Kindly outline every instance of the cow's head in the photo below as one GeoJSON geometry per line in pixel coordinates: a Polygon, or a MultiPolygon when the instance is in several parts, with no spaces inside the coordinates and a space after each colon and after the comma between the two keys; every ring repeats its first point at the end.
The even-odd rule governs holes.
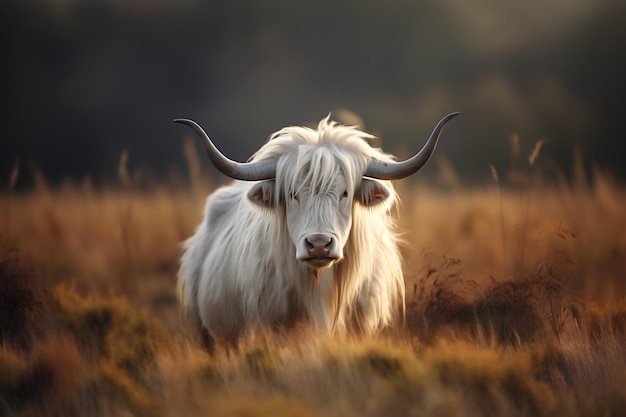
{"type": "MultiPolygon", "coordinates": [[[[343,143],[344,147],[339,147],[321,142],[292,147],[293,152],[287,152],[281,155],[277,174],[275,179],[261,181],[254,184],[248,193],[248,197],[253,203],[265,207],[284,210],[287,228],[295,249],[297,259],[315,269],[327,267],[343,258],[343,249],[348,239],[352,223],[352,213],[354,204],[371,207],[381,205],[391,205],[390,196],[395,197],[395,193],[389,181],[363,178],[362,173],[367,165],[367,156],[355,149],[350,149],[350,143],[343,143]]],[[[286,136],[275,140],[285,139],[290,142],[292,134],[297,134],[297,128],[283,132],[286,136]]],[[[368,146],[359,138],[355,138],[353,145],[368,146]]]]}
{"type": "Polygon", "coordinates": [[[343,250],[351,230],[353,206],[357,204],[368,207],[391,205],[395,194],[389,180],[404,178],[418,171],[427,161],[433,153],[444,125],[459,113],[453,113],[444,117],[436,126],[424,147],[411,158],[397,163],[378,151],[382,159],[372,159],[371,147],[363,140],[370,136],[353,128],[339,127],[327,120],[322,121],[317,131],[305,128],[286,128],[273,135],[271,139],[255,156],[251,162],[241,163],[230,160],[219,151],[199,125],[188,119],[174,120],[188,125],[197,132],[213,164],[224,174],[235,179],[258,182],[253,185],[248,193],[248,198],[257,205],[271,209],[284,208],[288,230],[296,250],[296,258],[314,269],[321,269],[329,266],[343,258],[343,250]],[[343,136],[339,142],[333,135],[343,136]]]}

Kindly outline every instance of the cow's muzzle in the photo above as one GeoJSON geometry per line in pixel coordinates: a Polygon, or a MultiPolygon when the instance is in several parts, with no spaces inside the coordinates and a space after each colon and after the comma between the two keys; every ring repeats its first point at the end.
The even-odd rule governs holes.
{"type": "Polygon", "coordinates": [[[296,256],[299,261],[305,262],[310,266],[314,268],[324,268],[341,259],[342,255],[337,243],[337,239],[332,234],[317,233],[304,236],[299,243],[296,256]]]}

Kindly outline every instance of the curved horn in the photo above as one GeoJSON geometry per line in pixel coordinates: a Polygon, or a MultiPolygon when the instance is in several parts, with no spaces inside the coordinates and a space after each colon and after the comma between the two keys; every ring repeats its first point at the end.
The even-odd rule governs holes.
{"type": "Polygon", "coordinates": [[[413,174],[423,167],[429,159],[434,151],[438,142],[439,137],[444,126],[448,121],[460,114],[460,112],[454,112],[442,118],[435,127],[428,140],[421,150],[412,157],[404,161],[398,162],[385,162],[377,160],[371,160],[364,175],[368,177],[386,180],[393,180],[405,178],[413,174]]]}
{"type": "Polygon", "coordinates": [[[184,124],[192,128],[196,133],[200,139],[204,147],[209,158],[217,169],[225,175],[235,179],[247,181],[255,181],[275,178],[277,165],[277,160],[265,160],[243,163],[237,162],[230,159],[223,155],[210,139],[203,129],[195,121],[188,119],[175,119],[174,122],[184,124]]]}

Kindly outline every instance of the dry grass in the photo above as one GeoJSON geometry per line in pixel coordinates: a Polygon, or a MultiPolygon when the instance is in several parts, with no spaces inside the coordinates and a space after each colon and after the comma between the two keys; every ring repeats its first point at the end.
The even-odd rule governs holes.
{"type": "Polygon", "coordinates": [[[174,294],[180,241],[190,235],[199,221],[204,198],[211,187],[200,180],[201,173],[190,154],[192,186],[180,187],[155,185],[140,188],[121,160],[122,189],[94,190],[88,183],[51,190],[41,183],[36,191],[26,194],[4,193],[0,201],[5,206],[0,257],[0,415],[86,416],[129,415],[296,415],[367,416],[390,415],[490,416],[621,415],[626,409],[626,260],[626,191],[598,172],[589,185],[580,174],[575,185],[545,185],[519,172],[511,178],[512,185],[463,190],[449,165],[443,178],[455,178],[452,191],[435,190],[421,184],[400,184],[404,202],[398,215],[403,229],[408,312],[405,329],[372,339],[327,337],[302,327],[285,334],[256,334],[240,342],[239,350],[209,355],[187,338],[174,294]]]}

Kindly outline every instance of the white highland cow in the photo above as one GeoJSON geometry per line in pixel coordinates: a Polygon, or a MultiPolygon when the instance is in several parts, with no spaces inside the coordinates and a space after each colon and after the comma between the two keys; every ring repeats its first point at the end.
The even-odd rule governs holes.
{"type": "Polygon", "coordinates": [[[233,342],[246,331],[290,324],[298,318],[330,333],[362,332],[368,334],[390,325],[404,310],[404,283],[394,221],[389,212],[398,199],[390,181],[410,176],[422,167],[433,153],[443,126],[458,113],[451,113],[438,123],[423,149],[407,161],[395,162],[393,157],[369,145],[372,136],[353,127],[341,126],[325,117],[315,130],[303,127],[287,127],[272,135],[267,143],[246,164],[232,161],[220,153],[199,125],[188,119],[174,120],[194,128],[213,163],[223,174],[238,180],[215,191],[208,199],[203,220],[195,234],[185,242],[178,279],[179,295],[192,326],[203,334],[210,349],[215,339],[233,342]]]}

